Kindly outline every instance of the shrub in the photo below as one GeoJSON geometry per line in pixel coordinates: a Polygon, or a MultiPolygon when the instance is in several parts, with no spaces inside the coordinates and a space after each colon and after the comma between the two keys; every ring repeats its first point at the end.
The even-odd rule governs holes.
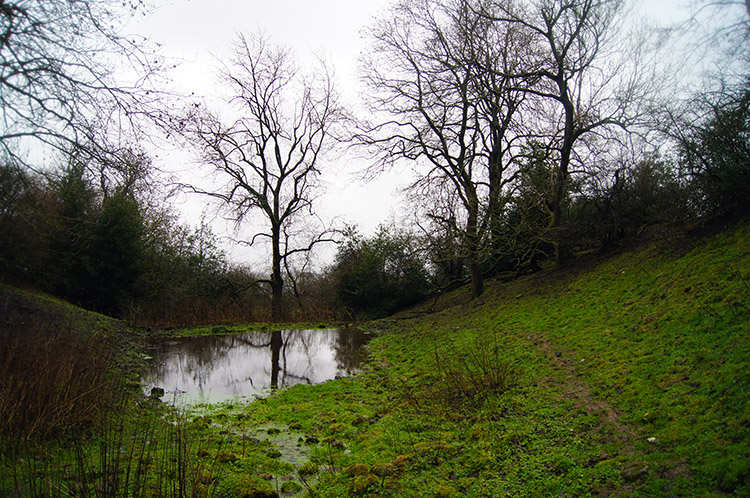
{"type": "Polygon", "coordinates": [[[420,257],[415,238],[407,232],[381,226],[376,235],[370,238],[362,238],[352,230],[338,253],[333,270],[336,276],[336,287],[338,296],[343,305],[355,312],[369,318],[375,318],[389,315],[424,298],[430,289],[430,282],[424,260],[420,257]]]}
{"type": "Polygon", "coordinates": [[[431,385],[431,395],[448,403],[467,406],[475,406],[482,403],[486,398],[494,394],[501,394],[518,384],[518,373],[514,368],[502,360],[496,336],[478,335],[469,348],[449,349],[439,349],[436,345],[434,357],[434,365],[438,380],[431,385]]]}
{"type": "Polygon", "coordinates": [[[467,410],[472,411],[481,406],[490,396],[502,394],[518,385],[519,373],[517,369],[503,360],[496,335],[479,335],[468,345],[435,347],[433,361],[429,362],[422,374],[415,379],[419,386],[414,386],[408,381],[401,379],[401,384],[393,387],[406,401],[418,409],[422,409],[428,412],[435,409],[461,413],[467,410]]]}
{"type": "Polygon", "coordinates": [[[722,93],[720,101],[707,103],[707,117],[704,123],[690,130],[687,138],[681,141],[680,148],[683,165],[702,194],[703,211],[707,214],[721,215],[726,214],[747,214],[750,210],[747,194],[750,190],[750,86],[746,85],[738,91],[722,93]]]}
{"type": "Polygon", "coordinates": [[[620,164],[611,172],[604,172],[589,179],[570,206],[571,223],[567,234],[571,244],[579,249],[606,248],[624,239],[638,236],[647,226],[673,223],[688,219],[695,214],[691,209],[689,203],[690,189],[679,179],[677,171],[670,162],[653,156],[633,163],[620,164]]]}

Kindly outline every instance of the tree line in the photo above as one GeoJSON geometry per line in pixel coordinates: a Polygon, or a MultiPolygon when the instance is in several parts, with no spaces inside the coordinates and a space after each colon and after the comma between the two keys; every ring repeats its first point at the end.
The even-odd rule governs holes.
{"type": "Polygon", "coordinates": [[[706,12],[726,15],[699,38],[690,23],[667,32],[641,28],[632,20],[632,4],[624,0],[399,0],[366,30],[371,46],[362,59],[365,114],[343,106],[331,72],[322,60],[312,72],[301,69],[290,50],[262,36],[238,35],[230,55],[221,61],[219,79],[230,92],[220,108],[207,100],[173,95],[160,85],[168,67],[146,40],[134,40],[116,31],[117,22],[148,9],[141,1],[114,8],[107,1],[20,0],[2,3],[1,86],[5,118],[0,138],[4,157],[0,171],[0,267],[3,281],[31,285],[108,314],[156,323],[298,318],[332,319],[383,316],[445,289],[469,283],[473,297],[481,296],[486,277],[512,277],[550,265],[563,265],[580,252],[608,249],[626,240],[646,236],[658,227],[709,218],[747,215],[750,180],[750,84],[748,80],[750,13],[743,2],[697,2],[693,22],[706,12]],[[414,180],[406,192],[413,217],[363,238],[354,227],[341,227],[316,215],[321,173],[340,147],[356,147],[367,160],[367,175],[387,174],[396,163],[411,168],[414,180]],[[156,133],[193,152],[200,169],[210,181],[179,182],[180,189],[214,201],[238,228],[257,227],[239,243],[263,247],[269,255],[267,269],[231,265],[207,225],[192,229],[179,223],[156,186],[160,175],[141,144],[156,133]],[[682,47],[686,58],[715,66],[712,74],[692,75],[697,86],[677,85],[678,70],[663,48],[684,31],[703,42],[682,47]],[[314,252],[325,243],[339,243],[335,261],[326,269],[314,268],[314,252]],[[128,62],[135,83],[119,81],[111,65],[113,54],[128,62]],[[52,168],[35,165],[40,149],[56,159],[52,168]]]}

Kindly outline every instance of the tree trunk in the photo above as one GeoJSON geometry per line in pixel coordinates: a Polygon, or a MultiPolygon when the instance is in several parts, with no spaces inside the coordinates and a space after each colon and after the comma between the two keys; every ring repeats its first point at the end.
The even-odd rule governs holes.
{"type": "Polygon", "coordinates": [[[470,195],[468,209],[469,212],[466,233],[467,235],[466,239],[469,246],[468,249],[472,294],[472,298],[479,297],[484,291],[483,275],[481,269],[480,261],[481,253],[480,246],[481,242],[478,230],[479,202],[475,195],[470,195]]]}
{"type": "Polygon", "coordinates": [[[471,261],[470,264],[471,284],[472,294],[472,298],[476,298],[482,295],[484,291],[483,277],[480,264],[475,261],[471,261]]]}
{"type": "Polygon", "coordinates": [[[493,148],[490,152],[489,157],[488,171],[489,175],[489,195],[488,208],[490,220],[490,228],[491,246],[495,253],[500,245],[500,228],[502,221],[502,205],[501,203],[503,167],[502,160],[502,146],[499,141],[494,143],[493,148]]]}
{"type": "Polygon", "coordinates": [[[272,294],[271,311],[273,321],[280,321],[284,318],[283,301],[283,286],[284,284],[282,276],[281,265],[282,261],[280,249],[280,228],[275,226],[272,229],[272,264],[271,287],[272,294]]]}
{"type": "Polygon", "coordinates": [[[566,192],[570,161],[575,135],[575,108],[569,97],[567,82],[563,79],[558,82],[560,93],[560,99],[565,111],[565,126],[559,166],[556,174],[552,200],[552,214],[551,227],[555,250],[555,261],[558,266],[563,264],[569,259],[570,251],[562,237],[562,225],[563,211],[562,207],[566,192]]]}

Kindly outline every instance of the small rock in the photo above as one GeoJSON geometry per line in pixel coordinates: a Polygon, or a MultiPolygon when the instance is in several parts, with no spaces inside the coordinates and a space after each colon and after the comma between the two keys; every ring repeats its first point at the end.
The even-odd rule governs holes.
{"type": "Polygon", "coordinates": [[[637,480],[647,475],[649,470],[648,466],[644,464],[635,462],[637,463],[632,463],[622,469],[621,474],[624,481],[628,482],[632,482],[637,480]]]}

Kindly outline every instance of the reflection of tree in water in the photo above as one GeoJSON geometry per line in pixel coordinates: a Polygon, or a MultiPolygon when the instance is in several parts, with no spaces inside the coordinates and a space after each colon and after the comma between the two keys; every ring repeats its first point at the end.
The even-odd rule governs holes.
{"type": "Polygon", "coordinates": [[[196,384],[202,388],[207,382],[207,378],[211,370],[211,366],[217,364],[227,357],[237,346],[239,336],[229,335],[227,336],[208,336],[173,339],[153,343],[149,349],[155,359],[143,377],[150,378],[165,378],[170,370],[174,369],[172,358],[177,357],[183,371],[190,375],[196,384]]]}
{"type": "Polygon", "coordinates": [[[271,334],[270,348],[271,346],[271,380],[270,385],[272,389],[278,389],[278,380],[280,368],[280,354],[281,350],[284,345],[284,340],[283,342],[281,331],[276,331],[271,334]]]}
{"type": "Polygon", "coordinates": [[[338,368],[348,374],[350,374],[358,369],[365,355],[365,351],[363,347],[368,342],[368,335],[358,329],[344,329],[338,331],[336,343],[334,347],[338,368]]]}
{"type": "Polygon", "coordinates": [[[313,359],[311,356],[309,347],[305,343],[305,335],[299,333],[302,331],[293,330],[291,331],[277,331],[262,333],[243,335],[239,340],[245,345],[251,348],[258,349],[270,349],[271,356],[270,375],[270,388],[275,389],[288,385],[288,379],[292,379],[310,384],[312,384],[310,377],[294,375],[287,371],[287,350],[289,345],[303,344],[309,364],[313,365],[313,359]],[[282,374],[281,379],[281,384],[279,381],[280,374],[282,374]]]}
{"type": "MultiPolygon", "coordinates": [[[[326,380],[336,375],[356,370],[362,355],[361,347],[367,340],[365,334],[357,330],[286,330],[280,331],[191,338],[167,341],[153,351],[155,361],[143,377],[145,382],[156,384],[162,379],[166,383],[169,375],[179,371],[190,376],[200,392],[206,392],[205,386],[210,385],[212,380],[215,390],[217,375],[223,375],[223,383],[249,395],[243,383],[255,391],[269,386],[273,389],[300,383],[310,384],[326,380]],[[242,368],[242,364],[255,365],[256,370],[242,368]],[[222,363],[225,370],[220,373],[215,370],[222,363]]],[[[168,389],[174,386],[166,385],[168,389]]]]}

